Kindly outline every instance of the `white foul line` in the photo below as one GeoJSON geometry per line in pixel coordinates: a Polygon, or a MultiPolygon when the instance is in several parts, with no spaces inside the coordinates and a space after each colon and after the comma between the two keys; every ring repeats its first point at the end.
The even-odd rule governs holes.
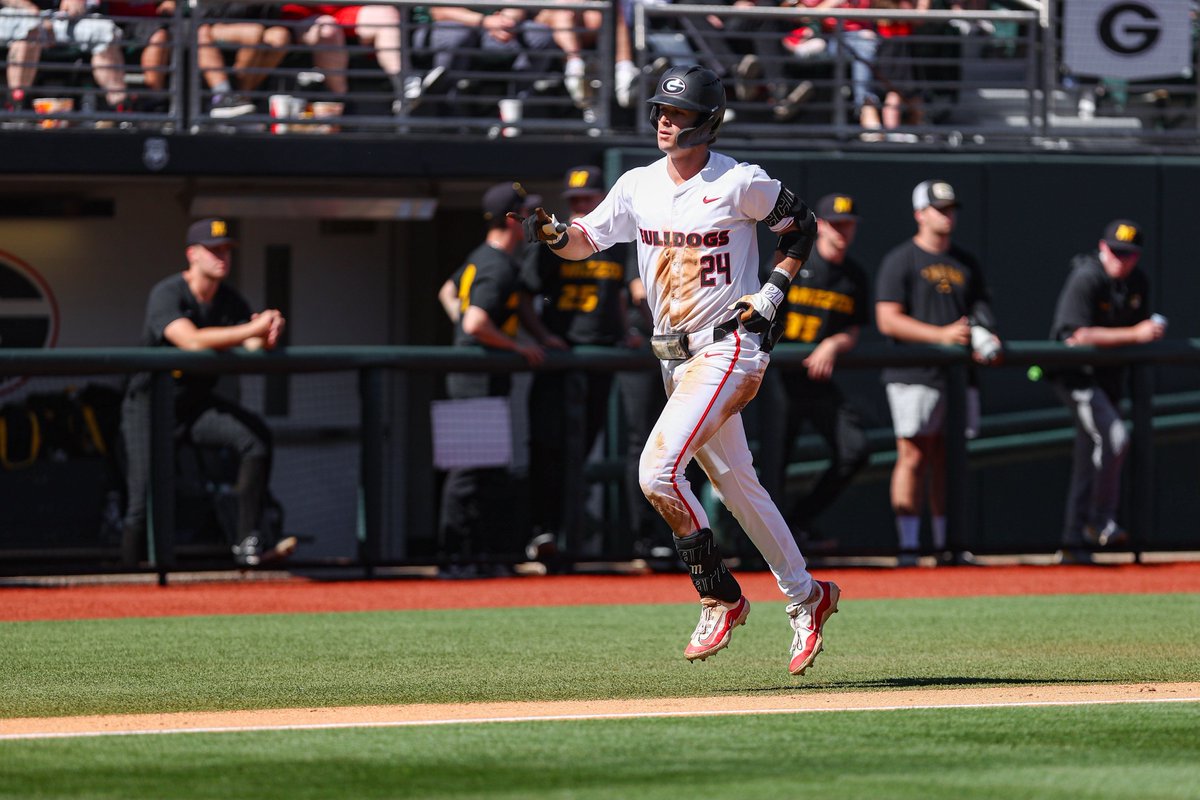
{"type": "Polygon", "coordinates": [[[0,734],[0,741],[193,733],[223,733],[318,730],[362,728],[424,727],[428,726],[561,721],[584,721],[618,719],[635,719],[798,714],[811,713],[1002,708],[1079,706],[1094,705],[1182,703],[1200,703],[1199,697],[1023,701],[1017,702],[801,708],[745,709],[719,709],[699,710],[515,716],[450,719],[412,720],[204,727],[134,730],[57,732],[0,734]]]}

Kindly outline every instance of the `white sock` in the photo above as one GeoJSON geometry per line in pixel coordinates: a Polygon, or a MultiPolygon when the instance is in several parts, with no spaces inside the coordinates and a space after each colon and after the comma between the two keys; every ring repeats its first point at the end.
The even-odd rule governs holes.
{"type": "Polygon", "coordinates": [[[915,551],[919,549],[919,539],[920,517],[915,515],[897,515],[896,522],[900,549],[906,551],[915,551]]]}
{"type": "Polygon", "coordinates": [[[932,536],[934,549],[939,550],[945,549],[947,539],[946,532],[946,517],[943,515],[936,515],[931,518],[932,528],[932,536]]]}
{"type": "Polygon", "coordinates": [[[577,56],[567,58],[565,65],[564,74],[568,76],[583,76],[585,72],[585,65],[582,59],[577,56]]]}

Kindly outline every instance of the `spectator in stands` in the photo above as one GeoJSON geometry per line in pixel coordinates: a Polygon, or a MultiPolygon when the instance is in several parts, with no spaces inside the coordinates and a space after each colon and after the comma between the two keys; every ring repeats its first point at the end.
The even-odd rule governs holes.
{"type": "Polygon", "coordinates": [[[620,107],[627,108],[632,105],[632,95],[635,83],[640,73],[634,61],[634,53],[632,41],[633,0],[614,0],[615,14],[614,73],[614,95],[620,107]]]}
{"type": "Polygon", "coordinates": [[[28,91],[35,81],[41,51],[45,47],[68,45],[78,46],[90,53],[92,71],[95,81],[104,91],[103,99],[111,110],[124,109],[127,99],[124,74],[125,62],[120,46],[121,30],[111,19],[88,11],[86,0],[0,0],[0,45],[7,44],[9,48],[7,74],[10,107],[19,110],[29,107],[28,91]]]}
{"type": "MultiPolygon", "coordinates": [[[[150,292],[140,343],[147,347],[174,347],[184,350],[272,349],[278,343],[286,322],[277,308],[253,312],[245,299],[225,281],[229,274],[234,241],[224,219],[204,219],[189,226],[186,238],[187,268],[158,282],[150,292]]],[[[265,556],[289,555],[296,543],[294,538],[282,540],[266,551],[261,519],[270,475],[271,435],[261,418],[216,393],[217,375],[175,373],[175,403],[176,435],[197,446],[231,447],[240,458],[235,492],[238,511],[230,549],[240,565],[254,566],[265,556]]],[[[150,457],[150,373],[140,373],[131,378],[122,409],[122,429],[126,449],[128,498],[124,528],[126,561],[135,562],[138,545],[145,538],[150,457]]]]}
{"type": "Polygon", "coordinates": [[[350,35],[366,46],[374,48],[376,60],[393,87],[393,113],[400,113],[404,95],[401,54],[400,13],[396,6],[377,5],[336,6],[338,5],[284,5],[282,11],[284,19],[304,20],[307,24],[302,29],[301,42],[315,48],[313,54],[313,64],[325,74],[326,88],[336,94],[345,94],[348,89],[347,70],[349,63],[349,53],[343,46],[350,35]]]}
{"type": "Polygon", "coordinates": [[[108,4],[108,12],[115,17],[136,17],[137,21],[123,21],[121,24],[126,42],[142,45],[140,64],[147,94],[135,99],[134,105],[143,110],[163,110],[169,102],[161,93],[166,91],[171,67],[172,53],[169,24],[176,12],[176,0],[129,0],[125,2],[113,0],[108,4]]]}
{"type": "MultiPolygon", "coordinates": [[[[1126,543],[1128,535],[1115,519],[1120,497],[1120,471],[1129,440],[1118,407],[1123,393],[1124,367],[1091,366],[1049,372],[1055,391],[1074,417],[1076,432],[1071,482],[1066,507],[1060,560],[1084,564],[1091,561],[1091,553],[1084,546],[1102,547],[1126,543]]],[[[1070,346],[1116,347],[1155,341],[1165,334],[1165,321],[1150,314],[1148,276],[1139,266],[1144,236],[1140,224],[1120,218],[1107,224],[1096,251],[1074,256],[1067,279],[1059,295],[1050,336],[1070,346]]]]}
{"type": "Polygon", "coordinates": [[[510,82],[510,97],[518,100],[545,82],[551,66],[562,54],[555,45],[551,28],[530,18],[527,10],[514,8],[475,10],[468,7],[436,6],[414,9],[414,20],[422,23],[414,35],[414,48],[433,50],[433,65],[420,84],[414,84],[411,92],[406,90],[406,99],[413,105],[428,95],[439,93],[448,86],[453,73],[464,69],[526,73],[526,77],[514,77],[510,82]],[[478,53],[465,55],[463,51],[473,49],[478,53]]]}
{"type": "Polygon", "coordinates": [[[262,84],[270,73],[284,58],[291,40],[290,30],[278,23],[280,6],[249,3],[224,3],[200,6],[199,21],[196,28],[197,49],[196,58],[202,77],[212,93],[210,115],[216,118],[230,118],[252,113],[256,110],[256,103],[247,94],[262,84]],[[236,94],[230,79],[221,47],[224,43],[238,45],[232,69],[237,85],[236,94]]]}
{"type": "MultiPolygon", "coordinates": [[[[800,545],[811,550],[816,538],[813,521],[836,500],[868,459],[867,441],[860,418],[832,378],[839,356],[856,346],[861,327],[869,321],[867,276],[864,269],[847,253],[854,240],[859,220],[852,196],[835,193],[819,198],[814,209],[818,220],[818,234],[812,255],[793,280],[775,324],[783,326],[782,340],[817,346],[804,362],[805,370],[786,370],[781,374],[788,400],[785,457],[780,464],[782,470],[792,459],[795,441],[803,421],[808,420],[826,443],[830,452],[830,464],[805,495],[784,513],[800,545]]],[[[785,476],[779,475],[779,484],[784,486],[785,476]]]]}
{"type": "Polygon", "coordinates": [[[577,107],[586,109],[591,103],[591,86],[587,76],[587,65],[584,59],[585,50],[594,51],[598,35],[603,23],[603,14],[597,10],[579,11],[568,8],[548,8],[538,12],[534,19],[551,30],[553,40],[564,55],[564,86],[577,107]]]}
{"type": "MultiPolygon", "coordinates": [[[[821,22],[822,31],[819,36],[809,28],[811,35],[791,37],[785,43],[799,58],[809,58],[823,53],[836,58],[843,52],[850,71],[855,117],[861,119],[864,109],[879,103],[878,97],[874,92],[874,64],[879,38],[874,21],[869,19],[838,19],[830,16],[821,22]]],[[[831,9],[868,9],[872,7],[872,0],[801,0],[795,5],[814,10],[831,9]]]]}
{"type": "MultiPolygon", "coordinates": [[[[913,21],[880,19],[875,26],[881,40],[875,55],[874,72],[876,89],[871,96],[882,97],[882,107],[869,103],[862,108],[860,119],[863,128],[891,130],[906,124],[918,125],[922,120],[922,102],[914,64],[914,55],[907,39],[917,30],[913,21]]],[[[930,7],[930,0],[873,0],[873,8],[885,9],[890,8],[908,11],[927,11],[930,7]]],[[[888,138],[917,140],[910,134],[889,134],[888,138]]]]}
{"type": "MultiPolygon", "coordinates": [[[[522,356],[533,367],[545,360],[541,345],[517,340],[521,291],[519,281],[520,266],[516,258],[525,240],[521,223],[507,216],[508,212],[524,212],[540,203],[541,197],[527,194],[519,183],[507,182],[492,186],[483,196],[482,207],[487,230],[484,242],[474,249],[449,282],[458,299],[457,308],[449,307],[446,283],[439,293],[439,301],[449,314],[457,315],[455,346],[480,346],[499,351],[512,351],[522,356]]],[[[508,468],[504,467],[478,467],[448,470],[443,488],[439,537],[446,556],[469,562],[483,552],[503,552],[509,547],[514,553],[519,545],[513,538],[508,468]]],[[[446,380],[447,395],[453,399],[509,396],[512,376],[507,372],[484,373],[447,373],[446,380]]]]}
{"type": "MultiPolygon", "coordinates": [[[[943,180],[925,180],[915,187],[912,198],[917,235],[893,248],[881,262],[876,285],[876,324],[881,333],[898,342],[972,346],[972,326],[981,326],[980,342],[974,346],[976,361],[988,360],[985,351],[999,349],[999,340],[988,331],[995,327],[988,288],[978,260],[951,241],[960,203],[952,186],[943,180]]],[[[915,564],[919,546],[919,532],[928,478],[933,550],[946,550],[944,426],[947,405],[945,375],[938,367],[888,367],[883,372],[896,437],[897,457],[891,480],[891,502],[895,514],[902,564],[915,564]]],[[[968,391],[968,437],[978,430],[979,402],[976,377],[972,374],[968,391]]]]}

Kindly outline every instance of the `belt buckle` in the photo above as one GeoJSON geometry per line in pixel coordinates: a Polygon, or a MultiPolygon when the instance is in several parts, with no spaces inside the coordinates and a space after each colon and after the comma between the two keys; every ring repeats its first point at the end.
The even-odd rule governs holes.
{"type": "Polygon", "coordinates": [[[651,337],[651,349],[655,356],[661,360],[684,360],[691,357],[691,353],[686,344],[687,334],[669,334],[655,335],[651,337]]]}

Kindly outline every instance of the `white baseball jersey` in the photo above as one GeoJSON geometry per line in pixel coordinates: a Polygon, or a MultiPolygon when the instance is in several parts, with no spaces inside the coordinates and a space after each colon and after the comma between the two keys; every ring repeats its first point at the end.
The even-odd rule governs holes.
{"type": "MultiPolygon", "coordinates": [[[[696,176],[677,186],[667,172],[667,158],[623,174],[597,209],[572,223],[598,251],[620,242],[637,241],[640,273],[654,317],[656,333],[696,333],[728,321],[737,314],[731,308],[741,297],[760,291],[757,222],[773,215],[783,187],[757,166],[738,162],[720,153],[711,153],[707,164],[696,176]]],[[[678,537],[709,527],[707,514],[690,487],[684,469],[693,458],[699,461],[719,494],[771,567],[783,593],[793,600],[805,600],[812,588],[812,577],[784,519],[758,479],[739,413],[758,391],[769,357],[740,326],[725,337],[699,347],[687,360],[662,362],[668,402],[646,441],[638,469],[642,491],[678,537]]],[[[782,228],[791,218],[775,221],[782,228]]]]}
{"type": "Polygon", "coordinates": [[[620,242],[636,241],[640,273],[654,317],[655,333],[694,332],[726,322],[735,314],[729,308],[742,297],[761,289],[756,224],[771,213],[780,195],[781,184],[756,165],[735,162],[731,157],[713,152],[704,168],[693,178],[677,186],[667,172],[667,158],[623,174],[597,209],[572,223],[582,232],[598,251],[620,242]]]}

